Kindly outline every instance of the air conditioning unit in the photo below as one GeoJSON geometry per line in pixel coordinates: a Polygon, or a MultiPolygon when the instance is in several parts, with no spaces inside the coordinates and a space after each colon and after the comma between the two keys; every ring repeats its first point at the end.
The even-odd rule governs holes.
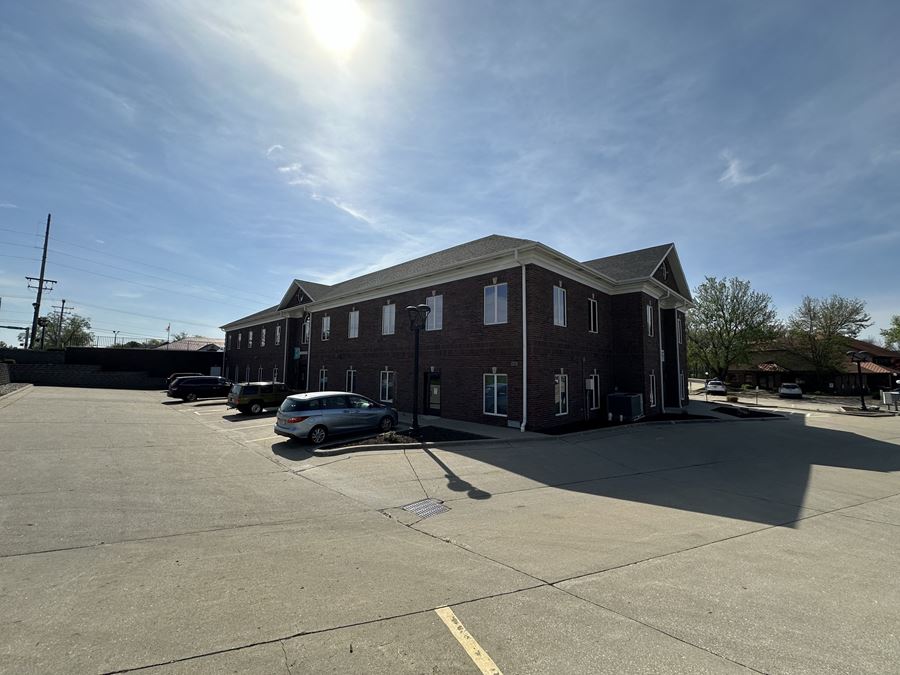
{"type": "Polygon", "coordinates": [[[608,407],[608,417],[610,421],[628,422],[635,421],[644,417],[643,398],[642,394],[620,393],[613,393],[608,395],[607,399],[608,407]]]}

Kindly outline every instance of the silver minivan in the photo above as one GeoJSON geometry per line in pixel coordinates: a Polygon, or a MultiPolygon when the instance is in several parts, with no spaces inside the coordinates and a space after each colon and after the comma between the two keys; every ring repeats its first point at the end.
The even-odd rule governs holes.
{"type": "Polygon", "coordinates": [[[279,408],[274,429],[276,434],[292,438],[307,439],[317,445],[323,443],[331,434],[352,433],[375,429],[385,432],[394,428],[398,422],[397,412],[391,407],[355,393],[338,391],[321,391],[292,395],[286,398],[279,408]]]}

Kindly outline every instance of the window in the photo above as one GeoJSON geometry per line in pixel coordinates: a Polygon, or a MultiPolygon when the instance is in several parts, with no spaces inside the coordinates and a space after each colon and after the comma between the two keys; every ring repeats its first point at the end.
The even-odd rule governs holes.
{"type": "Polygon", "coordinates": [[[322,322],[321,341],[327,341],[330,337],[330,316],[322,316],[322,322]]]}
{"type": "Polygon", "coordinates": [[[567,325],[566,320],[566,291],[564,288],[557,286],[553,286],[553,299],[554,325],[565,327],[567,325]]]}
{"type": "Polygon", "coordinates": [[[499,324],[507,323],[507,305],[508,289],[506,283],[502,283],[484,287],[484,325],[499,324]]]}
{"type": "Polygon", "coordinates": [[[251,330],[252,331],[248,331],[248,338],[247,345],[248,349],[252,348],[253,346],[253,331],[251,330]]]}
{"type": "Polygon", "coordinates": [[[508,376],[505,374],[492,374],[485,374],[483,378],[483,410],[484,414],[489,415],[506,416],[508,411],[508,376]]]}
{"type": "Polygon", "coordinates": [[[307,344],[310,342],[311,326],[311,317],[307,316],[303,323],[302,327],[301,336],[301,344],[307,344]]]}
{"type": "Polygon", "coordinates": [[[277,366],[273,368],[272,374],[272,378],[273,382],[278,382],[278,380],[279,370],[277,366]]]}
{"type": "Polygon", "coordinates": [[[650,380],[649,403],[650,407],[656,407],[656,379],[655,370],[651,370],[650,375],[650,380]]]}
{"type": "Polygon", "coordinates": [[[327,370],[325,367],[321,367],[319,371],[319,376],[318,383],[319,391],[323,391],[327,390],[327,384],[328,380],[327,375],[327,370]]]}
{"type": "Polygon", "coordinates": [[[379,391],[380,400],[384,402],[393,402],[395,394],[395,386],[396,372],[384,370],[380,374],[380,393],[379,391]]]}
{"type": "Polygon", "coordinates": [[[383,306],[382,311],[382,335],[390,335],[395,333],[395,314],[396,306],[393,304],[388,304],[383,306]]]}
{"type": "Polygon", "coordinates": [[[590,410],[598,410],[600,406],[600,376],[595,371],[595,373],[590,374],[586,383],[588,387],[588,399],[590,410]]]}
{"type": "Polygon", "coordinates": [[[599,329],[599,317],[598,302],[592,298],[589,301],[589,332],[598,333],[599,329]]]}
{"type": "Polygon", "coordinates": [[[266,344],[266,328],[262,328],[261,330],[260,341],[260,346],[265,348],[266,344]]]}
{"type": "Polygon", "coordinates": [[[563,374],[554,375],[554,392],[555,414],[559,416],[568,414],[568,376],[563,374]]]}
{"type": "Polygon", "coordinates": [[[260,366],[258,369],[258,376],[257,380],[259,381],[263,381],[263,367],[260,366]]]}
{"type": "Polygon", "coordinates": [[[232,345],[232,336],[230,333],[227,337],[227,341],[226,348],[228,350],[230,350],[232,345]]]}
{"type": "Polygon", "coordinates": [[[245,381],[249,381],[250,379],[250,367],[248,364],[245,369],[245,381]]]}
{"type": "Polygon", "coordinates": [[[679,345],[683,343],[683,322],[681,317],[676,312],[676,330],[677,342],[679,345]]]}
{"type": "Polygon", "coordinates": [[[426,323],[425,327],[426,331],[438,330],[442,330],[442,315],[443,295],[435,295],[426,298],[426,304],[431,310],[426,319],[426,323]]]}
{"type": "Polygon", "coordinates": [[[647,320],[648,336],[653,338],[654,334],[653,309],[652,303],[648,303],[646,310],[647,316],[647,320]]]}
{"type": "Polygon", "coordinates": [[[280,345],[281,337],[281,327],[282,326],[278,325],[275,328],[275,344],[276,346],[280,345]]]}
{"type": "Polygon", "coordinates": [[[346,371],[346,385],[345,390],[349,392],[355,392],[356,388],[356,377],[357,371],[351,368],[346,371]]]}
{"type": "Polygon", "coordinates": [[[349,312],[348,317],[348,338],[358,338],[359,314],[359,310],[354,310],[349,312]]]}
{"type": "Polygon", "coordinates": [[[242,335],[243,334],[239,333],[237,335],[237,349],[241,349],[241,341],[242,335]]]}

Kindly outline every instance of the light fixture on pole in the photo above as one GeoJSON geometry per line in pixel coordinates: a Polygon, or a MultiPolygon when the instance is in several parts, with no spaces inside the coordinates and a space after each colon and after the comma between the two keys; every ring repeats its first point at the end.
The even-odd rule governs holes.
{"type": "Polygon", "coordinates": [[[419,333],[425,327],[427,318],[431,310],[429,306],[425,304],[420,304],[417,306],[407,306],[406,310],[408,314],[410,323],[410,330],[415,333],[413,387],[413,415],[411,428],[414,432],[418,430],[418,391],[419,369],[419,333]]]}
{"type": "Polygon", "coordinates": [[[112,331],[114,334],[114,340],[113,347],[115,347],[117,343],[117,336],[120,331],[118,330],[114,330],[112,331]]]}
{"type": "Polygon", "coordinates": [[[867,409],[865,402],[861,368],[861,363],[871,361],[871,357],[866,351],[854,351],[853,350],[845,352],[849,356],[852,362],[856,363],[858,372],[858,379],[860,391],[861,410],[866,411],[867,409]]]}

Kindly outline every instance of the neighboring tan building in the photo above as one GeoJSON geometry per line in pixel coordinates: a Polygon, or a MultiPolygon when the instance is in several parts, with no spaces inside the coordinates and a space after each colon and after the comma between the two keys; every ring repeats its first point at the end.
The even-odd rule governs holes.
{"type": "Polygon", "coordinates": [[[401,411],[412,411],[413,336],[405,307],[425,303],[433,309],[420,336],[420,412],[457,419],[540,430],[591,417],[606,417],[606,395],[615,391],[642,394],[644,414],[652,416],[687,404],[685,310],[691,306],[690,292],[673,243],[581,263],[536,241],[493,235],[330,286],[295,279],[278,304],[221,327],[226,333],[225,375],[235,380],[280,380],[302,390],[350,390],[392,404],[401,411]]]}

